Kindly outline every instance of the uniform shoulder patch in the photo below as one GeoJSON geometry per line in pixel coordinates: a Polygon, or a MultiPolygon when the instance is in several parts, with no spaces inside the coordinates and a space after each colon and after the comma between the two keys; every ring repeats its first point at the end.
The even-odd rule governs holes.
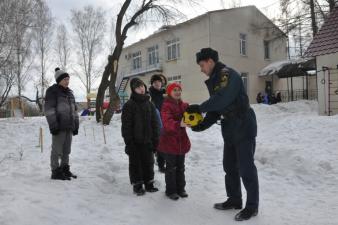
{"type": "Polygon", "coordinates": [[[229,70],[226,68],[224,68],[218,73],[219,79],[217,83],[214,88],[214,91],[218,91],[218,90],[227,86],[228,82],[229,74],[229,70]]]}
{"type": "Polygon", "coordinates": [[[226,87],[228,83],[229,75],[229,70],[227,68],[223,68],[220,72],[220,86],[222,87],[226,87]]]}

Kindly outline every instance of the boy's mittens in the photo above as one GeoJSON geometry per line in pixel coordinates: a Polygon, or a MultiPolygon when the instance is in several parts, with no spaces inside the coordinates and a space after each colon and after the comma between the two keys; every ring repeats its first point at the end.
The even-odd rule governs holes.
{"type": "Polygon", "coordinates": [[[79,135],[78,134],[78,130],[74,130],[73,132],[73,136],[79,135]]]}
{"type": "Polygon", "coordinates": [[[200,106],[197,104],[192,104],[191,106],[190,104],[186,110],[186,112],[191,113],[197,113],[201,114],[200,106]]]}

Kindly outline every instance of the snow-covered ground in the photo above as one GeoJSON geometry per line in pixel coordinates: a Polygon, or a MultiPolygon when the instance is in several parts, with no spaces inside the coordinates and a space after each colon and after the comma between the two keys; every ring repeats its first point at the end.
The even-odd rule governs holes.
{"type": "Polygon", "coordinates": [[[186,158],[186,174],[188,198],[176,201],[168,200],[164,194],[164,175],[156,171],[155,180],[161,191],[140,197],[135,196],[132,192],[128,176],[128,162],[120,132],[120,116],[115,116],[110,126],[105,127],[107,144],[103,142],[102,126],[96,123],[93,118],[82,118],[80,133],[74,138],[71,159],[72,170],[78,174],[79,179],[70,181],[50,181],[49,161],[51,139],[45,118],[6,119],[0,120],[0,225],[100,225],[135,224],[148,225],[154,224],[167,225],[234,224],[263,225],[338,225],[338,197],[338,116],[326,117],[317,115],[317,103],[303,101],[271,106],[263,105],[253,105],[258,117],[259,134],[257,138],[256,163],[259,172],[260,190],[260,212],[258,216],[247,222],[235,222],[233,218],[237,211],[218,211],[212,208],[213,203],[222,201],[226,199],[224,187],[224,173],[222,169],[222,140],[219,126],[215,125],[210,129],[202,133],[189,132],[193,148],[186,158]],[[44,129],[44,150],[42,154],[38,145],[39,127],[44,129]]]}

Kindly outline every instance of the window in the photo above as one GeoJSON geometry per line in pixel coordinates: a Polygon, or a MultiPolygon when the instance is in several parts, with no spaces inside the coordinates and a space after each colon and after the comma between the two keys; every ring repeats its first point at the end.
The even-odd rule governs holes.
{"type": "Polygon", "coordinates": [[[133,62],[133,70],[140,69],[142,67],[141,58],[141,51],[139,51],[137,52],[132,54],[133,62]]]}
{"type": "Polygon", "coordinates": [[[248,73],[241,73],[241,78],[242,78],[245,91],[247,94],[248,86],[248,73]]]}
{"type": "Polygon", "coordinates": [[[268,41],[264,41],[264,58],[266,59],[270,59],[270,42],[268,41]]]}
{"type": "Polygon", "coordinates": [[[167,41],[167,52],[168,56],[167,59],[170,60],[174,60],[180,57],[180,46],[179,39],[177,38],[170,41],[167,41]]]}
{"type": "Polygon", "coordinates": [[[246,48],[246,34],[240,34],[240,54],[245,56],[247,55],[246,48]]]}
{"type": "Polygon", "coordinates": [[[182,75],[177,75],[179,76],[175,76],[167,77],[168,84],[174,83],[175,82],[181,84],[182,81],[181,76],[182,75]]]}
{"type": "Polygon", "coordinates": [[[148,61],[149,65],[155,65],[159,63],[159,56],[158,45],[154,45],[156,46],[153,46],[149,48],[148,49],[148,61]]]}

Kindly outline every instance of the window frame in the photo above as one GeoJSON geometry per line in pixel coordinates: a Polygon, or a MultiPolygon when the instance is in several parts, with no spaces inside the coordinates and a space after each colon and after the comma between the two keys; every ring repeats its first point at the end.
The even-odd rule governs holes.
{"type": "Polygon", "coordinates": [[[181,47],[180,39],[178,38],[174,38],[174,39],[167,41],[167,60],[170,61],[179,59],[181,55],[180,49],[181,47]]]}
{"type": "Polygon", "coordinates": [[[243,33],[240,33],[240,55],[245,56],[247,56],[247,34],[243,33]]]}

